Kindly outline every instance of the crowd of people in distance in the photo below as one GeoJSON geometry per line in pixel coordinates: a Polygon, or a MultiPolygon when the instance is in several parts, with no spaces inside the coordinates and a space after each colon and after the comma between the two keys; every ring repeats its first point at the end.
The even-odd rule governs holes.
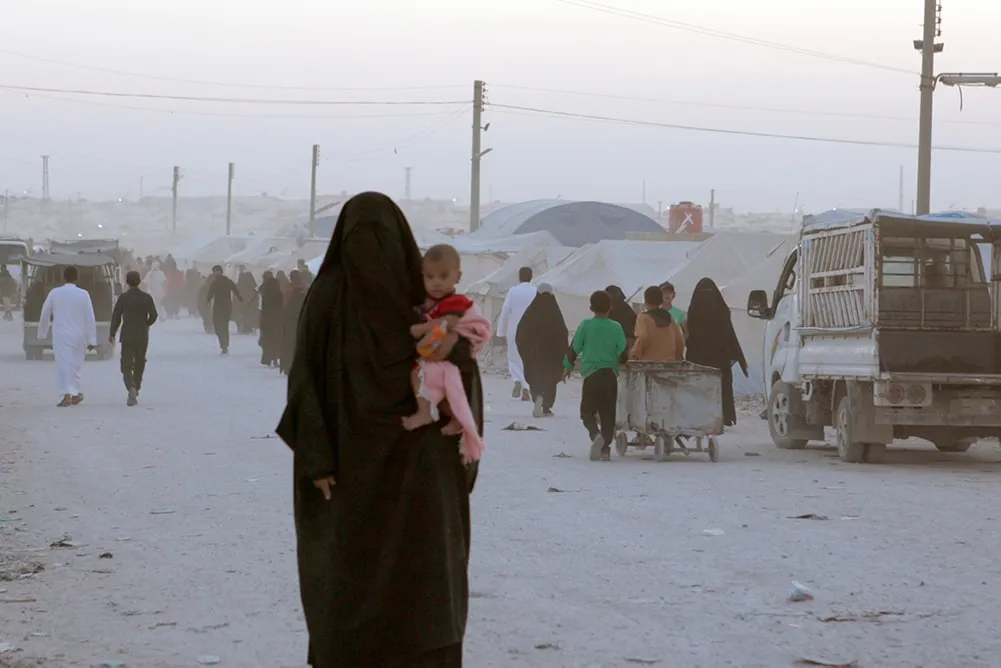
{"type": "Polygon", "coordinates": [[[262,352],[261,364],[288,373],[294,351],[297,320],[313,276],[302,259],[288,275],[283,271],[263,273],[259,285],[253,273],[242,264],[236,268],[235,281],[227,276],[219,264],[207,276],[193,266],[182,272],[172,256],[168,255],[163,259],[153,256],[137,259],[134,266],[125,267],[127,271],[136,270],[140,276],[142,289],[152,297],[158,312],[166,319],[178,319],[185,313],[189,317],[200,317],[204,331],[217,337],[221,355],[229,352],[231,327],[235,324],[237,335],[257,335],[262,352]]]}

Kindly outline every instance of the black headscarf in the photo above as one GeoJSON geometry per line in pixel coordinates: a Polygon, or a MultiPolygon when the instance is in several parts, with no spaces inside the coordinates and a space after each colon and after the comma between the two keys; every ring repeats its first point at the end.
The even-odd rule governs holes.
{"type": "MultiPolygon", "coordinates": [[[[349,200],[341,211],[328,251],[307,295],[297,327],[297,340],[289,377],[288,404],[276,431],[294,452],[294,502],[300,587],[309,636],[310,664],[319,668],[340,666],[414,665],[424,653],[461,644],[467,618],[470,529],[469,497],[477,468],[464,469],[459,457],[458,438],[441,435],[442,422],[407,433],[400,420],[417,409],[410,381],[417,348],[408,328],[419,320],[415,308],[425,300],[419,251],[403,213],[386,195],[366,192],[349,200]],[[331,500],[326,502],[311,481],[330,475],[336,478],[331,500]]],[[[478,369],[461,338],[448,359],[458,366],[475,416],[482,425],[482,397],[478,369]]]]}

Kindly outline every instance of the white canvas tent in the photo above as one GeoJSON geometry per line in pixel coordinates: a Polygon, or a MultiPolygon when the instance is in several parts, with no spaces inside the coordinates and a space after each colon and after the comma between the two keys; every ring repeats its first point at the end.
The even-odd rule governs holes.
{"type": "Polygon", "coordinates": [[[508,257],[500,267],[488,275],[472,283],[462,291],[476,302],[483,313],[491,322],[495,324],[508,290],[519,282],[519,270],[523,267],[531,267],[534,276],[540,276],[557,265],[578,249],[560,246],[525,248],[508,257]]]}
{"type": "Polygon", "coordinates": [[[262,269],[269,266],[267,259],[273,253],[288,253],[294,251],[298,246],[297,240],[291,238],[275,237],[262,237],[251,241],[244,249],[233,254],[226,261],[226,265],[246,265],[253,269],[262,269]]]}
{"type": "Polygon", "coordinates": [[[609,285],[618,285],[628,295],[636,293],[646,286],[658,284],[666,274],[686,260],[689,254],[699,246],[699,242],[670,242],[607,240],[579,249],[552,269],[536,279],[536,283],[546,282],[552,285],[567,324],[571,331],[575,330],[579,323],[590,316],[589,299],[592,292],[603,289],[609,285]]]}

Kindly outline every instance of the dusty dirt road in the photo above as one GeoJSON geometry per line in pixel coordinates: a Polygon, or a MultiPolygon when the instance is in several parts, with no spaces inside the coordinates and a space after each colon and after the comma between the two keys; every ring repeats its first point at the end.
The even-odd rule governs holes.
{"type": "MultiPolygon", "coordinates": [[[[473,598],[467,636],[467,664],[473,668],[792,666],[801,658],[863,666],[1000,666],[998,570],[1001,464],[997,443],[982,443],[967,455],[941,455],[917,442],[891,451],[888,465],[858,466],[840,463],[828,447],[781,453],[770,445],[763,422],[746,410],[737,428],[724,437],[718,465],[699,455],[660,464],[639,453],[605,464],[588,463],[583,432],[575,418],[578,385],[564,386],[554,419],[533,422],[504,379],[486,378],[489,397],[488,454],[474,498],[473,598]],[[816,600],[796,604],[787,601],[795,579],[812,589],[816,600]],[[546,431],[501,431],[514,420],[542,427],[546,431]],[[790,519],[810,513],[829,519],[790,519]]],[[[76,666],[185,667],[216,656],[224,666],[276,668],[303,666],[306,639],[298,600],[290,502],[290,454],[271,434],[283,402],[284,380],[258,365],[255,339],[234,336],[233,355],[225,359],[193,320],[156,325],[142,406],[126,409],[116,362],[93,362],[85,366],[85,405],[57,410],[52,362],[26,362],[20,352],[19,322],[0,325],[0,666],[76,666]]]]}

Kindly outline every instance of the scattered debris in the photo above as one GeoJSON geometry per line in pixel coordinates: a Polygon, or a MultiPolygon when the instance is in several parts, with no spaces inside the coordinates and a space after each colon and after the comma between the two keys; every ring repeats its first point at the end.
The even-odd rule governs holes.
{"type": "Polygon", "coordinates": [[[46,632],[31,632],[27,634],[26,638],[46,638],[50,637],[50,634],[46,632]]]}
{"type": "Polygon", "coordinates": [[[255,478],[248,478],[247,477],[246,482],[251,483],[255,483],[259,482],[259,479],[255,478]]]}
{"type": "Polygon", "coordinates": [[[789,517],[789,519],[811,520],[824,521],[829,519],[827,516],[815,513],[810,513],[801,515],[789,517]]]}
{"type": "Polygon", "coordinates": [[[198,657],[198,663],[202,665],[216,665],[221,663],[221,658],[217,656],[213,655],[203,655],[198,657]]]}
{"type": "Polygon", "coordinates": [[[69,536],[65,536],[65,537],[56,541],[50,544],[50,548],[54,549],[63,548],[78,548],[84,546],[81,543],[71,540],[69,536]]]}
{"type": "Polygon", "coordinates": [[[100,560],[101,559],[112,559],[114,555],[110,552],[105,552],[99,555],[100,560]]]}
{"type": "Polygon", "coordinates": [[[5,642],[0,644],[0,654],[11,653],[17,651],[17,649],[14,644],[5,642]]]}
{"type": "Polygon", "coordinates": [[[760,455],[759,453],[755,452],[745,452],[744,455],[746,457],[759,457],[760,455]]]}
{"type": "Polygon", "coordinates": [[[553,456],[553,458],[572,458],[572,455],[568,454],[564,452],[561,452],[553,456]]]}
{"type": "Polygon", "coordinates": [[[258,436],[251,436],[250,439],[253,440],[264,440],[275,439],[277,435],[269,433],[264,435],[258,436]]]}
{"type": "Polygon", "coordinates": [[[564,490],[554,487],[549,487],[547,491],[549,493],[563,493],[564,490]]]}
{"type": "Polygon", "coordinates": [[[818,617],[818,621],[829,623],[858,622],[861,621],[879,621],[882,617],[899,616],[904,616],[906,613],[902,611],[874,611],[856,615],[849,614],[847,615],[836,615],[825,617],[818,617]]]}
{"type": "Polygon", "coordinates": [[[223,629],[229,626],[229,623],[224,623],[204,626],[199,628],[193,627],[189,627],[188,630],[197,633],[206,633],[210,631],[223,629]]]}
{"type": "Polygon", "coordinates": [[[100,663],[97,668],[126,668],[126,664],[124,662],[115,660],[108,660],[100,663]]]}
{"type": "Polygon", "coordinates": [[[503,430],[508,431],[545,431],[537,426],[531,425],[524,425],[520,423],[516,422],[512,422],[511,424],[503,428],[503,430]]]}
{"type": "Polygon", "coordinates": [[[794,665],[809,666],[819,666],[827,668],[854,668],[858,666],[858,661],[843,662],[833,661],[818,658],[804,657],[796,661],[794,665]]]}
{"type": "Polygon", "coordinates": [[[150,515],[165,515],[174,514],[176,511],[169,509],[162,510],[156,510],[150,511],[150,515]]]}
{"type": "Polygon", "coordinates": [[[624,660],[628,663],[642,665],[656,665],[662,661],[658,659],[654,660],[643,659],[637,658],[627,658],[624,660]]]}
{"type": "Polygon", "coordinates": [[[151,630],[155,630],[159,628],[174,627],[178,626],[176,622],[156,622],[153,626],[147,627],[151,630]]]}
{"type": "Polygon", "coordinates": [[[44,570],[44,566],[39,562],[15,556],[11,554],[6,554],[0,553],[0,581],[13,581],[31,576],[44,570]]]}
{"type": "Polygon", "coordinates": [[[720,537],[725,535],[724,530],[712,528],[714,529],[709,529],[703,530],[702,534],[705,536],[716,537],[720,537]]]}
{"type": "Polygon", "coordinates": [[[792,585],[793,589],[788,599],[791,602],[801,602],[813,600],[814,596],[810,589],[801,583],[793,580],[792,585]]]}
{"type": "Polygon", "coordinates": [[[841,517],[841,520],[845,520],[846,521],[860,519],[860,516],[856,515],[846,515],[841,517]]]}
{"type": "Polygon", "coordinates": [[[33,603],[38,601],[34,598],[23,598],[21,599],[0,599],[0,603],[12,604],[27,603],[33,603]]]}
{"type": "Polygon", "coordinates": [[[545,643],[541,644],[534,645],[534,649],[539,650],[560,650],[560,645],[553,643],[545,643]]]}

